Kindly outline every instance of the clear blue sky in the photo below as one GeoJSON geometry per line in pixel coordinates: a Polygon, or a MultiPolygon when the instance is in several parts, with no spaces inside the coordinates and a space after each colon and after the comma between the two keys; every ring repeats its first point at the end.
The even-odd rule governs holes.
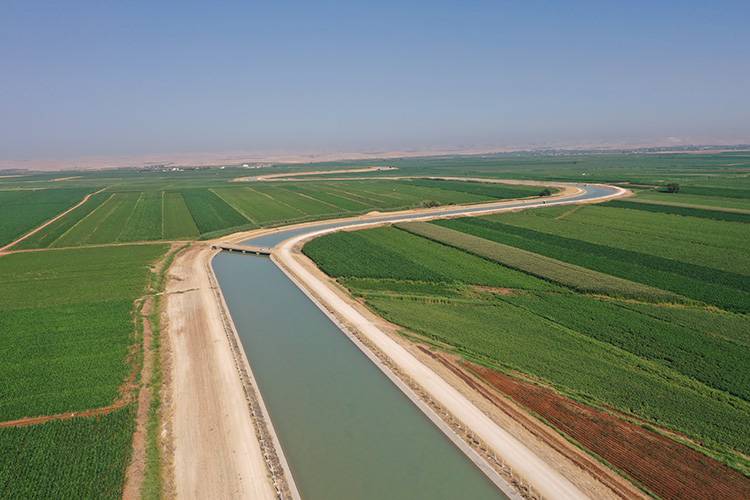
{"type": "Polygon", "coordinates": [[[94,155],[132,155],[181,152],[351,150],[562,143],[660,141],[668,138],[750,140],[750,2],[668,1],[386,1],[287,2],[283,1],[67,1],[3,0],[0,4],[0,159],[67,158],[94,155]]]}

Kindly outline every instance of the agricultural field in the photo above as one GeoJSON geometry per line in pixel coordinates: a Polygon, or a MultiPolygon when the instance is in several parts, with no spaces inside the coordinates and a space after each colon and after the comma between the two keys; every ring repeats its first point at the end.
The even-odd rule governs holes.
{"type": "Polygon", "coordinates": [[[105,191],[96,194],[86,203],[17,245],[17,249],[56,248],[147,241],[207,238],[235,231],[363,213],[373,210],[391,210],[458,203],[475,203],[505,198],[535,196],[541,189],[537,187],[509,186],[474,183],[421,180],[398,181],[321,182],[232,184],[227,187],[183,189],[179,190],[105,191]]]}
{"type": "Polygon", "coordinates": [[[125,469],[129,460],[132,444],[134,406],[132,393],[137,378],[139,333],[136,318],[136,300],[145,294],[153,263],[164,255],[168,245],[151,245],[72,249],[10,254],[0,258],[0,375],[3,381],[0,391],[0,421],[11,426],[0,425],[0,498],[47,498],[120,497],[125,469]],[[47,416],[91,411],[102,414],[62,420],[47,420],[47,416]],[[27,417],[39,417],[29,422],[16,422],[27,417]]]}
{"type": "Polygon", "coordinates": [[[722,221],[637,210],[609,207],[605,205],[572,208],[558,207],[497,216],[436,222],[439,225],[608,274],[666,290],[700,301],[737,312],[747,312],[750,308],[750,258],[745,243],[750,235],[750,226],[744,223],[722,221]]]}
{"type": "Polygon", "coordinates": [[[49,422],[37,425],[11,428],[0,428],[0,497],[25,499],[38,498],[89,498],[118,499],[122,497],[123,479],[131,452],[134,423],[134,409],[132,405],[103,416],[49,422]]]}
{"type": "MultiPolygon", "coordinates": [[[[308,165],[277,165],[254,170],[231,166],[174,171],[125,169],[65,172],[26,172],[0,179],[0,247],[91,196],[85,203],[13,247],[0,261],[0,423],[106,407],[101,414],[20,426],[0,424],[0,497],[121,498],[124,472],[130,458],[136,403],[121,397],[139,359],[137,304],[154,272],[152,265],[164,256],[170,242],[213,238],[236,231],[381,211],[536,196],[540,187],[427,179],[393,179],[388,176],[448,176],[619,183],[634,190],[636,196],[601,206],[554,208],[492,217],[460,219],[330,235],[310,242],[303,251],[375,311],[403,328],[404,336],[461,360],[511,397],[656,495],[669,496],[670,490],[640,480],[649,467],[630,469],[617,450],[584,425],[600,418],[602,433],[618,428],[634,442],[660,443],[660,462],[689,456],[679,473],[691,474],[688,465],[703,460],[726,485],[746,482],[750,469],[750,365],[748,219],[750,212],[750,155],[744,151],[718,154],[568,154],[555,155],[515,154],[388,159],[398,170],[311,176],[302,181],[232,182],[248,175],[383,165],[383,161],[331,162],[308,165]],[[659,191],[670,181],[681,184],[679,194],[659,191]],[[572,412],[587,415],[576,422],[560,417],[572,412]],[[683,436],[675,441],[665,435],[671,431],[683,436]]],[[[159,490],[158,469],[153,469],[151,489],[159,490]]],[[[158,434],[158,416],[153,416],[151,433],[158,434]]],[[[654,455],[645,447],[636,454],[654,455]]]]}
{"type": "Polygon", "coordinates": [[[0,340],[3,361],[0,365],[0,378],[5,381],[0,390],[0,421],[83,410],[108,405],[118,398],[120,387],[133,368],[127,361],[128,349],[134,342],[134,300],[144,294],[150,273],[150,265],[166,251],[167,245],[141,245],[10,254],[0,258],[0,329],[4,333],[0,340]]]}
{"type": "Polygon", "coordinates": [[[163,237],[170,240],[189,239],[194,239],[200,236],[200,232],[193,218],[182,194],[178,192],[163,192],[163,217],[161,221],[163,229],[163,237]]]}
{"type": "Polygon", "coordinates": [[[72,188],[69,189],[7,190],[0,190],[0,243],[0,247],[19,237],[81,201],[88,194],[93,190],[85,188],[72,188]]]}
{"type": "MultiPolygon", "coordinates": [[[[464,359],[523,380],[554,388],[559,394],[594,408],[615,409],[655,428],[687,435],[698,448],[744,474],[750,473],[750,463],[744,458],[750,451],[750,331],[745,315],[723,309],[699,298],[672,290],[657,280],[640,280],[609,273],[585,259],[564,259],[540,245],[518,245],[515,239],[497,237],[505,231],[495,225],[507,218],[519,220],[532,214],[507,214],[482,218],[468,218],[332,234],[308,242],[302,251],[385,319],[403,327],[406,337],[461,355],[464,359]]],[[[546,221],[573,219],[578,212],[600,210],[604,216],[593,229],[597,232],[609,220],[628,220],[627,214],[615,216],[609,212],[629,209],[589,207],[571,212],[569,206],[538,216],[546,221]]],[[[654,235],[640,235],[640,246],[647,249],[654,235]]],[[[711,289],[714,283],[696,281],[696,285],[711,289]]],[[[717,462],[729,476],[738,473],[717,462]]],[[[635,426],[650,434],[652,427],[635,426]]],[[[658,213],[659,217],[684,218],[658,213]]]]}
{"type": "Polygon", "coordinates": [[[654,190],[636,190],[636,196],[632,201],[657,203],[658,204],[671,205],[729,211],[737,211],[750,212],[750,191],[742,198],[685,194],[684,192],[674,193],[665,193],[654,190]]]}
{"type": "Polygon", "coordinates": [[[606,206],[620,208],[626,208],[634,210],[639,210],[657,213],[661,213],[716,220],[722,221],[750,223],[750,212],[744,213],[725,210],[721,210],[681,206],[672,204],[654,203],[640,201],[636,200],[617,200],[608,202],[606,206]]]}

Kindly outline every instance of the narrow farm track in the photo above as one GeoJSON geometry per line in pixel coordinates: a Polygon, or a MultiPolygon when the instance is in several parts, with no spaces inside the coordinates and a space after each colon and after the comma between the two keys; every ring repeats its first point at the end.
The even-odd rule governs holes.
{"type": "Polygon", "coordinates": [[[84,204],[93,196],[107,189],[106,187],[94,192],[86,195],[81,201],[37,227],[13,241],[0,248],[0,254],[9,253],[5,251],[35,234],[84,204]]]}
{"type": "Polygon", "coordinates": [[[281,180],[289,178],[293,178],[303,176],[308,176],[323,175],[331,173],[361,173],[381,171],[397,170],[397,167],[383,166],[371,166],[373,167],[357,168],[328,171],[313,171],[288,173],[272,174],[268,174],[257,176],[246,176],[233,179],[232,182],[268,181],[275,180],[281,180]]]}
{"type": "Polygon", "coordinates": [[[0,428],[16,427],[20,427],[45,423],[50,421],[65,420],[69,420],[75,418],[99,416],[106,415],[129,404],[133,399],[132,394],[118,398],[113,404],[107,406],[91,409],[75,412],[71,412],[31,417],[26,417],[9,421],[0,422],[0,428]]]}
{"type": "Polygon", "coordinates": [[[145,245],[182,244],[190,243],[192,240],[148,240],[146,241],[116,242],[111,243],[91,244],[62,247],[52,247],[28,249],[16,250],[10,250],[0,253],[0,256],[4,255],[26,253],[52,252],[70,250],[81,249],[117,247],[145,245]]]}

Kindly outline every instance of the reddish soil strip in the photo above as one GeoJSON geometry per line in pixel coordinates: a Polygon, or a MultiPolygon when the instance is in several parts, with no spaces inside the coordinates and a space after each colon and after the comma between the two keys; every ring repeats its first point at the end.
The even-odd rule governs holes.
{"type": "Polygon", "coordinates": [[[464,361],[463,365],[504,394],[543,418],[557,429],[571,438],[662,498],[698,499],[715,498],[750,498],[750,479],[739,472],[682,444],[630,422],[564,397],[550,389],[531,384],[490,369],[464,361]]]}
{"type": "Polygon", "coordinates": [[[572,462],[612,490],[618,496],[625,499],[638,498],[630,488],[628,483],[612,473],[601,464],[584,453],[573,447],[556,432],[526,412],[521,411],[507,400],[479,382],[454,360],[452,356],[437,353],[423,346],[416,346],[423,352],[441,363],[483,397],[523,426],[553,449],[566,457],[572,462]]]}
{"type": "Polygon", "coordinates": [[[81,411],[31,417],[25,417],[13,420],[0,422],[0,428],[26,426],[39,424],[54,420],[67,420],[82,417],[88,417],[106,415],[118,409],[122,408],[133,401],[136,373],[135,368],[129,376],[127,380],[119,389],[120,396],[116,401],[109,405],[101,407],[83,410],[81,411]]]}
{"type": "Polygon", "coordinates": [[[68,420],[74,418],[106,415],[114,411],[123,407],[131,401],[132,397],[119,398],[114,404],[103,407],[85,410],[78,412],[63,413],[59,414],[33,417],[26,417],[15,420],[0,422],[0,428],[11,427],[18,427],[39,424],[54,420],[68,420]]]}

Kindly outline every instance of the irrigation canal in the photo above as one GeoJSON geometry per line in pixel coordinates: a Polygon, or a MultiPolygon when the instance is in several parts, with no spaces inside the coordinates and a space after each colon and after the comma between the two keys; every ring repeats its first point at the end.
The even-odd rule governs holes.
{"type": "MultiPolygon", "coordinates": [[[[223,252],[215,257],[212,264],[298,490],[304,499],[456,499],[506,498],[493,482],[408,399],[269,258],[223,252]]],[[[362,224],[357,221],[339,221],[280,231],[245,241],[242,245],[269,248],[291,237],[321,229],[362,224]]],[[[569,204],[611,194],[611,187],[581,186],[585,192],[564,201],[569,204]]],[[[492,208],[493,203],[441,212],[444,216],[479,213],[492,208]]],[[[417,219],[425,214],[391,215],[371,219],[367,222],[417,219]]],[[[512,207],[539,206],[539,200],[520,200],[512,207]]]]}

